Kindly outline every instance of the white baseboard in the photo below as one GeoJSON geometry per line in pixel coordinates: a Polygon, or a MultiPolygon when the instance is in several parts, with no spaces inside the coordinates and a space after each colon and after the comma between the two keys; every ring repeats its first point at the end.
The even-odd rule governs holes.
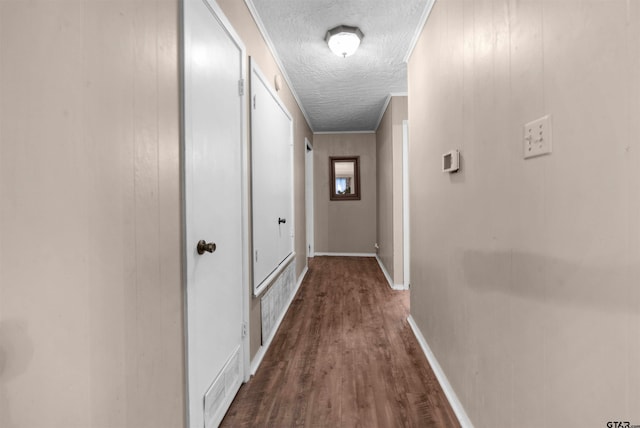
{"type": "Polygon", "coordinates": [[[269,344],[265,344],[267,345],[262,345],[259,349],[251,363],[250,372],[252,377],[256,373],[266,353],[269,344]]]}
{"type": "Polygon", "coordinates": [[[439,364],[435,356],[428,345],[426,340],[411,315],[409,315],[408,320],[409,324],[425,355],[452,408],[458,419],[462,428],[473,428],[473,425],[446,376],[439,364]]]}
{"type": "Polygon", "coordinates": [[[324,252],[315,252],[314,255],[317,256],[331,256],[352,257],[374,257],[377,255],[374,253],[346,253],[324,252]]]}
{"type": "Polygon", "coordinates": [[[280,325],[283,320],[305,277],[308,271],[308,267],[306,265],[298,279],[295,289],[291,295],[287,303],[286,308],[282,313],[278,319],[275,327],[271,335],[259,349],[252,361],[250,367],[250,374],[254,376],[261,363],[270,345],[278,330],[280,325]]]}
{"type": "Polygon", "coordinates": [[[381,260],[377,254],[376,253],[375,257],[391,289],[398,291],[401,290],[408,290],[408,288],[404,285],[406,284],[394,284],[392,279],[381,260]]]}

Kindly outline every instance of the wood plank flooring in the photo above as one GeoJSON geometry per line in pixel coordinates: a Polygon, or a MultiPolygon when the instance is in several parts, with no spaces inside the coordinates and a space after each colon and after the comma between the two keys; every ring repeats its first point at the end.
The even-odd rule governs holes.
{"type": "Polygon", "coordinates": [[[409,291],[391,291],[374,258],[317,257],[310,260],[309,270],[256,375],[241,388],[221,425],[227,427],[460,427],[458,422],[406,320],[409,313],[409,291]]]}

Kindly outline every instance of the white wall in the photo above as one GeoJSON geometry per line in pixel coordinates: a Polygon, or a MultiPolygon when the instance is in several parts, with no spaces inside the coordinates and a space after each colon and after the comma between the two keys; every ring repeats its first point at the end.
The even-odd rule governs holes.
{"type": "Polygon", "coordinates": [[[178,1],[137,2],[49,1],[0,1],[0,427],[179,427],[183,425],[184,399],[182,300],[181,280],[178,52],[178,1]]]}
{"type": "Polygon", "coordinates": [[[619,0],[605,1],[469,1],[438,0],[409,62],[409,124],[410,128],[412,313],[476,427],[526,427],[603,426],[611,420],[640,422],[640,189],[640,2],[619,0]],[[553,155],[529,160],[522,160],[522,124],[548,113],[553,114],[553,155]],[[462,153],[462,170],[454,176],[440,172],[441,153],[458,148],[462,153]]]}

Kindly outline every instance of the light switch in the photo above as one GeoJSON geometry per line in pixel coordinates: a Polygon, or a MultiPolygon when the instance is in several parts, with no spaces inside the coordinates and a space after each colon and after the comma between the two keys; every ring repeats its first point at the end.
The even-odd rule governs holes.
{"type": "Polygon", "coordinates": [[[528,123],[524,125],[523,140],[523,156],[525,159],[551,153],[552,151],[552,139],[551,118],[549,114],[543,117],[528,123]]]}

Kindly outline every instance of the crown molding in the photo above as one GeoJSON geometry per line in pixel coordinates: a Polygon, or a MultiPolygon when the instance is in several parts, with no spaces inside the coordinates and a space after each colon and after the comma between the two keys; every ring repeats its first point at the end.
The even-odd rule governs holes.
{"type": "Polygon", "coordinates": [[[434,5],[437,0],[427,0],[427,4],[426,4],[415,32],[403,61],[406,63],[409,61],[410,56],[411,56],[419,38],[429,17],[434,5]]]}
{"type": "Polygon", "coordinates": [[[384,104],[382,108],[378,119],[375,127],[375,131],[372,132],[377,132],[383,117],[385,113],[392,98],[392,97],[403,96],[408,96],[408,92],[393,92],[388,94],[384,104]]]}

